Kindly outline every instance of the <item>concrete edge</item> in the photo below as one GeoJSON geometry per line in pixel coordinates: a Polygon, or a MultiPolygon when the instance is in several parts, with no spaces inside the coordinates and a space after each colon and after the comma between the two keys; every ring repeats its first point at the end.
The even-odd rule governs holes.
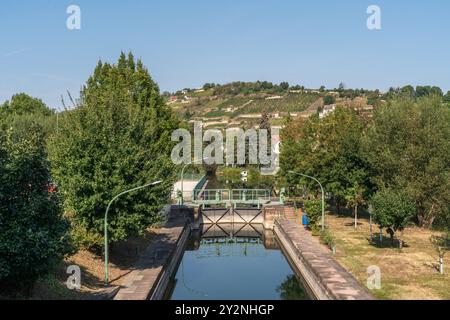
{"type": "Polygon", "coordinates": [[[175,274],[178,268],[180,262],[183,256],[191,231],[190,225],[186,225],[183,230],[177,242],[176,247],[168,259],[168,263],[162,270],[158,276],[154,286],[152,288],[147,297],[148,300],[164,300],[164,295],[170,282],[170,278],[175,274]]]}
{"type": "Polygon", "coordinates": [[[279,241],[281,249],[287,253],[288,260],[292,260],[293,268],[304,281],[308,288],[306,288],[309,292],[313,294],[313,298],[317,300],[331,300],[333,299],[312,270],[311,271],[310,267],[298,253],[295,247],[292,242],[279,227],[275,221],[273,230],[279,241]]]}

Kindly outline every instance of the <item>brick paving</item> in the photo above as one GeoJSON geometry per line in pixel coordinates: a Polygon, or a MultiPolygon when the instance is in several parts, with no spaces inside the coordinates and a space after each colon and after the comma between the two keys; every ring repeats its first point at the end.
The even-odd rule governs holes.
{"type": "Polygon", "coordinates": [[[323,290],[325,295],[330,299],[341,300],[372,300],[375,298],[356,279],[335,260],[330,251],[319,244],[305,228],[291,219],[282,218],[276,220],[276,226],[287,239],[288,243],[293,247],[300,260],[303,265],[300,270],[305,268],[310,271],[315,279],[323,290]]]}
{"type": "Polygon", "coordinates": [[[160,278],[163,270],[172,256],[177,246],[178,241],[184,230],[187,226],[186,221],[186,216],[178,212],[178,214],[171,214],[166,224],[159,232],[150,245],[146,249],[133,269],[124,279],[120,289],[113,300],[144,300],[148,299],[154,289],[160,278]]]}

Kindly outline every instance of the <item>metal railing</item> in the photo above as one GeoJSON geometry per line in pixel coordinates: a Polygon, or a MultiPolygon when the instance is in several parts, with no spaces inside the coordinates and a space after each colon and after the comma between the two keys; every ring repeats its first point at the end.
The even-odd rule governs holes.
{"type": "Polygon", "coordinates": [[[232,202],[247,203],[251,203],[266,202],[270,201],[270,190],[264,189],[234,189],[231,191],[232,197],[232,202]]]}
{"type": "Polygon", "coordinates": [[[270,197],[271,191],[266,189],[207,189],[203,190],[195,189],[192,195],[192,200],[194,203],[207,204],[220,204],[224,203],[243,204],[261,204],[270,202],[270,197]]]}
{"type": "Polygon", "coordinates": [[[230,190],[228,189],[210,189],[200,190],[196,189],[193,193],[193,202],[210,203],[219,203],[230,202],[230,190]]]}

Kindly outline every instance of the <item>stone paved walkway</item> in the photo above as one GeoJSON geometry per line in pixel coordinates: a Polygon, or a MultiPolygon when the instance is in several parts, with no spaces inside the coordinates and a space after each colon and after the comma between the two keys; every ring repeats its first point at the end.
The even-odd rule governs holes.
{"type": "Polygon", "coordinates": [[[315,279],[325,291],[325,295],[331,299],[342,300],[370,300],[374,299],[367,289],[360,284],[354,277],[337,262],[329,251],[318,243],[313,238],[310,232],[306,231],[304,227],[291,220],[285,219],[277,219],[275,227],[280,229],[281,233],[285,235],[290,245],[294,248],[296,253],[300,259],[301,263],[313,274],[315,279]]]}
{"type": "Polygon", "coordinates": [[[170,216],[165,226],[161,229],[150,245],[148,246],[135,266],[133,271],[128,274],[123,281],[121,288],[113,300],[144,300],[148,299],[151,293],[158,282],[164,268],[167,264],[177,246],[177,243],[186,226],[186,217],[180,214],[174,216],[170,216]]]}

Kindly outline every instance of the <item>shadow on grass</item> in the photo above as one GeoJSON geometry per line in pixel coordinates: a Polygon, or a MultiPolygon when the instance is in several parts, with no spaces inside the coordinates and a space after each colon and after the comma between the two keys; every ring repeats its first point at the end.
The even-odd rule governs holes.
{"type": "MultiPolygon", "coordinates": [[[[391,238],[383,236],[381,242],[380,239],[380,233],[374,233],[372,238],[371,240],[370,236],[366,238],[369,244],[377,248],[383,248],[400,249],[400,240],[394,238],[393,242],[391,238]]],[[[402,248],[407,248],[410,246],[404,240],[402,248]]]]}
{"type": "MultiPolygon", "coordinates": [[[[354,227],[355,225],[355,223],[353,222],[349,223],[351,222],[347,223],[345,223],[344,226],[349,227],[354,227]]],[[[361,222],[357,222],[357,226],[361,226],[365,224],[361,222]]]]}

